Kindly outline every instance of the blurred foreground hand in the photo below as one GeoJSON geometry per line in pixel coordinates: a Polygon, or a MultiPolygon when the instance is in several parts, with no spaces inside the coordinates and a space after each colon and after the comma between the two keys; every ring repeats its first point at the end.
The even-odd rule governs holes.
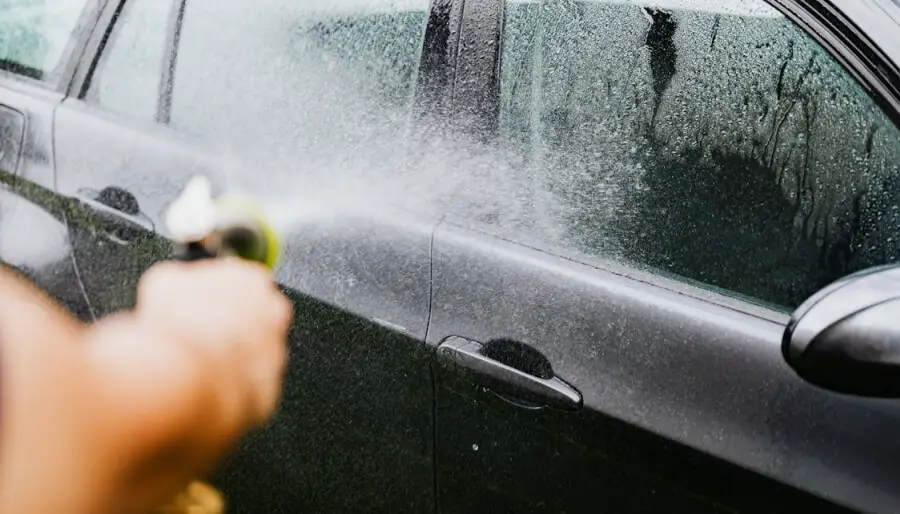
{"type": "Polygon", "coordinates": [[[89,514],[145,512],[170,498],[192,479],[209,471],[243,434],[267,421],[279,402],[286,357],[286,335],[292,317],[290,302],[277,288],[269,272],[260,265],[229,259],[185,263],[165,262],[149,270],[139,283],[136,310],[120,313],[92,325],[83,325],[41,292],[7,269],[0,269],[0,512],[89,514]]]}

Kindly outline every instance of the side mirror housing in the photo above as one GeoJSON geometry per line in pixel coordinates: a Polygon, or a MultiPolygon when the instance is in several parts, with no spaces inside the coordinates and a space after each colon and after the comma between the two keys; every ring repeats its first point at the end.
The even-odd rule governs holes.
{"type": "Polygon", "coordinates": [[[782,346],[782,354],[789,366],[804,380],[825,389],[851,395],[886,398],[900,398],[900,265],[875,268],[847,276],[828,286],[811,297],[795,311],[785,331],[782,346]]]}

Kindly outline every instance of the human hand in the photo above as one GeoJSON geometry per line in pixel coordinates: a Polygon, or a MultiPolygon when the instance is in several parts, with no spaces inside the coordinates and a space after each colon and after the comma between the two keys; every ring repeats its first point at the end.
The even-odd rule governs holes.
{"type": "Polygon", "coordinates": [[[265,422],[272,414],[280,397],[286,354],[286,334],[292,318],[290,302],[277,288],[269,272],[261,266],[236,259],[215,259],[188,263],[167,262],[156,265],[143,276],[138,286],[136,313],[140,324],[165,339],[189,348],[216,389],[223,425],[219,428],[226,433],[239,432],[265,422]]]}
{"type": "Polygon", "coordinates": [[[3,348],[4,374],[4,429],[0,432],[6,449],[0,468],[0,509],[4,512],[52,512],[95,513],[144,512],[170,499],[191,480],[202,477],[240,437],[269,418],[278,402],[286,356],[286,333],[291,320],[291,305],[277,288],[270,274],[259,265],[224,258],[190,263],[167,262],[154,267],[140,280],[135,311],[116,314],[89,326],[81,324],[43,294],[7,273],[0,272],[0,344],[3,348]],[[54,484],[52,495],[46,495],[46,483],[54,484]]]}
{"type": "Polygon", "coordinates": [[[118,511],[133,511],[167,499],[189,480],[202,476],[248,431],[259,426],[272,415],[280,397],[287,353],[286,336],[292,317],[290,301],[278,290],[270,272],[260,265],[235,259],[223,258],[184,263],[171,261],[155,265],[142,277],[138,285],[135,311],[116,316],[95,325],[89,346],[95,373],[104,386],[103,410],[115,419],[107,421],[110,458],[118,461],[118,511]]]}

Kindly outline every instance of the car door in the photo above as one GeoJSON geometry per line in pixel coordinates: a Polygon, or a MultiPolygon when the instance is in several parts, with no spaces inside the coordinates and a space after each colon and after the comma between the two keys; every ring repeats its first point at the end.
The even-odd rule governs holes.
{"type": "Polygon", "coordinates": [[[284,235],[285,253],[275,277],[294,303],[296,315],[290,335],[290,356],[282,405],[269,426],[247,439],[213,478],[226,495],[230,512],[423,512],[433,510],[433,440],[430,354],[424,343],[430,292],[430,246],[433,221],[384,208],[373,214],[352,209],[347,197],[326,188],[322,178],[343,171],[327,159],[351,156],[329,153],[327,128],[351,127],[355,116],[366,115],[363,94],[382,95],[378,100],[402,108],[414,86],[427,4],[411,10],[384,9],[374,12],[315,12],[298,3],[267,1],[248,6],[245,2],[128,0],[109,2],[93,35],[70,92],[55,116],[55,136],[59,192],[82,206],[81,217],[69,223],[73,238],[83,241],[74,253],[92,306],[99,316],[132,304],[139,274],[170,252],[162,217],[167,206],[195,173],[207,174],[219,190],[236,189],[260,197],[284,235]],[[337,94],[340,74],[371,73],[371,89],[339,101],[315,95],[337,94]],[[372,73],[373,67],[397,74],[372,73]],[[97,219],[110,222],[98,230],[97,219]]]}
{"type": "Polygon", "coordinates": [[[839,396],[799,381],[781,359],[780,343],[790,311],[819,288],[854,271],[897,261],[899,133],[891,90],[897,68],[889,59],[870,64],[853,56],[876,55],[842,13],[825,2],[589,1],[484,1],[465,4],[460,62],[458,84],[475,84],[487,99],[455,107],[463,127],[473,115],[499,172],[484,195],[500,215],[486,218],[461,210],[450,212],[434,235],[432,313],[427,342],[437,349],[435,405],[438,504],[440,512],[895,512],[900,496],[898,403],[839,396]]]}
{"type": "Polygon", "coordinates": [[[72,55],[86,37],[85,27],[96,14],[96,2],[77,1],[73,2],[22,2],[0,6],[0,262],[15,269],[43,289],[81,319],[89,320],[91,316],[71,255],[73,244],[65,229],[67,203],[54,192],[54,159],[52,143],[52,120],[54,109],[61,99],[65,77],[71,75],[72,55]]]}

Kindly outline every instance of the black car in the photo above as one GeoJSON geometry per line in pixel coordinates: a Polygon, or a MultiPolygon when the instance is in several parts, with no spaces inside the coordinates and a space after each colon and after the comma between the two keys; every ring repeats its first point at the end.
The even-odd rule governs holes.
{"type": "Polygon", "coordinates": [[[782,359],[781,340],[792,311],[818,290],[849,274],[900,261],[900,4],[893,0],[0,0],[0,260],[19,269],[88,322],[133,303],[136,280],[150,265],[171,255],[162,213],[193,175],[207,174],[221,191],[238,190],[263,198],[285,236],[285,256],[276,276],[296,306],[284,402],[271,425],[248,438],[215,476],[234,513],[354,512],[765,513],[788,512],[897,512],[900,508],[900,403],[831,392],[802,381],[782,359]]]}

